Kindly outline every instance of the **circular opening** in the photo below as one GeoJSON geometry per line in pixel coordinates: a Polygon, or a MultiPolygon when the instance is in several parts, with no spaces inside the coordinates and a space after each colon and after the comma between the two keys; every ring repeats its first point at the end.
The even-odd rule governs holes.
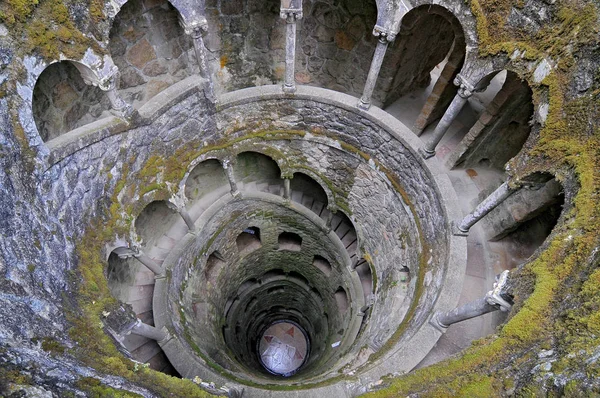
{"type": "Polygon", "coordinates": [[[288,320],[271,323],[262,333],[258,345],[258,355],[261,365],[268,371],[273,374],[288,377],[297,372],[303,365],[306,361],[308,356],[310,343],[305,331],[295,322],[288,320]]]}

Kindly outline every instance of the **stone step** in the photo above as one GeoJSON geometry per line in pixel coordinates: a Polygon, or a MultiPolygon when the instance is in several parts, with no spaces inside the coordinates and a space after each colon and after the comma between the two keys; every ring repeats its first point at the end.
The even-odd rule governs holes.
{"type": "Polygon", "coordinates": [[[269,192],[269,183],[267,182],[261,182],[256,184],[256,189],[261,192],[269,192]]]}
{"type": "Polygon", "coordinates": [[[314,200],[312,205],[310,208],[316,215],[321,216],[321,212],[322,212],[325,205],[325,204],[317,200],[314,200]]]}
{"type": "Polygon", "coordinates": [[[149,340],[149,341],[132,351],[131,352],[132,356],[141,362],[145,363],[147,362],[156,355],[163,351],[155,340],[149,340]]]}
{"type": "Polygon", "coordinates": [[[298,203],[301,203],[303,195],[303,192],[299,191],[291,191],[291,200],[298,203]]]}
{"type": "Polygon", "coordinates": [[[354,231],[350,230],[340,239],[346,248],[358,239],[354,231]]]}
{"type": "Polygon", "coordinates": [[[310,196],[306,195],[304,195],[301,200],[301,204],[309,209],[311,209],[312,205],[314,201],[314,198],[310,196]]]}
{"type": "Polygon", "coordinates": [[[283,194],[283,186],[279,184],[274,184],[272,185],[268,185],[268,192],[270,192],[272,194],[282,196],[283,194]]]}

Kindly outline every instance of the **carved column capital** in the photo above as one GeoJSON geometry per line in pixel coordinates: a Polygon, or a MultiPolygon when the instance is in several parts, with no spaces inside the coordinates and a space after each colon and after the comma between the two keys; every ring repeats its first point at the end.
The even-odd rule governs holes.
{"type": "Polygon", "coordinates": [[[281,18],[286,20],[286,23],[294,23],[298,20],[302,18],[303,16],[302,10],[291,10],[288,9],[284,10],[280,10],[280,16],[281,18]]]}
{"type": "Polygon", "coordinates": [[[192,36],[194,38],[199,38],[208,32],[208,24],[207,20],[204,16],[200,16],[195,21],[186,22],[180,19],[180,24],[183,28],[186,35],[192,36]]]}
{"type": "Polygon", "coordinates": [[[397,34],[391,31],[390,30],[377,25],[376,24],[373,30],[373,35],[378,38],[378,39],[382,44],[386,44],[394,41],[396,37],[397,34]]]}
{"type": "Polygon", "coordinates": [[[476,91],[474,86],[469,82],[462,76],[460,74],[455,77],[453,84],[459,87],[458,91],[458,95],[466,99],[468,98],[476,91]]]}

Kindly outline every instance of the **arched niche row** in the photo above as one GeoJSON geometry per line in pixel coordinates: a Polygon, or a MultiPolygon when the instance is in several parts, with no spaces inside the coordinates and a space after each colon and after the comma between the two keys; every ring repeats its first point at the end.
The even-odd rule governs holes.
{"type": "Polygon", "coordinates": [[[206,2],[206,15],[209,30],[204,39],[205,44],[215,83],[217,92],[226,92],[244,88],[277,83],[282,80],[285,69],[285,20],[280,18],[280,0],[245,1],[218,0],[206,2]]]}
{"type": "Polygon", "coordinates": [[[271,191],[274,187],[278,187],[282,185],[280,177],[281,173],[277,162],[268,156],[257,152],[243,152],[237,155],[234,166],[234,177],[239,189],[265,191],[271,191]]]}
{"type": "Polygon", "coordinates": [[[337,211],[334,215],[331,221],[331,228],[341,240],[348,253],[353,264],[357,262],[358,236],[353,223],[348,216],[341,211],[337,211]]]}
{"type": "Polygon", "coordinates": [[[236,245],[239,252],[244,254],[255,250],[261,247],[260,229],[257,227],[248,227],[241,232],[236,239],[236,245]]]}
{"type": "Polygon", "coordinates": [[[303,17],[298,23],[298,43],[296,49],[296,80],[298,84],[305,84],[332,89],[359,97],[362,94],[377,41],[372,32],[377,20],[377,6],[375,0],[330,0],[326,1],[314,0],[303,1],[303,17]]]}
{"type": "Polygon", "coordinates": [[[290,182],[291,196],[291,200],[301,204],[309,209],[319,216],[325,217],[327,213],[328,198],[326,193],[322,186],[307,174],[296,172],[290,182]]]}
{"type": "Polygon", "coordinates": [[[374,97],[388,107],[401,97],[426,88],[434,81],[432,92],[423,92],[419,95],[422,107],[425,103],[433,114],[427,116],[432,120],[441,116],[457,91],[453,81],[463,65],[466,49],[464,34],[461,24],[453,14],[443,7],[429,4],[417,7],[409,11],[403,18],[399,33],[395,41],[389,46],[383,63],[374,97]]]}
{"type": "MultiPolygon", "coordinates": [[[[147,325],[154,326],[154,320],[152,307],[155,279],[155,274],[145,267],[134,257],[121,258],[117,253],[118,249],[109,254],[107,270],[107,281],[110,292],[116,299],[130,305],[137,318],[147,325]]],[[[156,341],[139,335],[130,334],[125,336],[122,342],[125,347],[130,353],[133,359],[142,363],[147,363],[151,369],[165,373],[172,376],[180,377],[156,341]]]]}
{"type": "Polygon", "coordinates": [[[533,113],[532,92],[527,83],[515,73],[510,71],[503,71],[485,78],[491,83],[483,82],[488,87],[483,93],[474,95],[470,103],[480,101],[482,109],[474,123],[447,159],[448,166],[466,168],[485,167],[503,171],[504,165],[520,151],[529,136],[531,129],[530,123],[533,113]]]}
{"type": "Polygon", "coordinates": [[[180,215],[168,205],[166,201],[153,201],[146,206],[138,216],[135,221],[135,230],[138,237],[142,239],[143,247],[146,250],[151,250],[154,246],[158,247],[157,251],[168,251],[174,246],[177,236],[173,234],[169,235],[177,223],[181,224],[183,232],[188,230],[180,215]],[[164,246],[168,245],[172,247],[164,246]]]}
{"type": "Polygon", "coordinates": [[[506,200],[483,219],[486,236],[490,241],[490,247],[506,251],[507,255],[502,258],[504,268],[512,268],[528,260],[545,241],[556,225],[562,212],[565,200],[563,187],[551,174],[541,173],[537,175],[539,182],[532,187],[526,187],[521,189],[506,200]]]}
{"type": "Polygon", "coordinates": [[[32,105],[33,117],[42,140],[46,142],[58,137],[72,130],[97,120],[103,116],[109,116],[107,112],[110,108],[110,101],[104,92],[99,88],[85,83],[79,71],[72,61],[61,61],[50,65],[41,73],[34,87],[32,105]]]}
{"type": "Polygon", "coordinates": [[[110,50],[113,60],[120,70],[119,91],[125,101],[138,107],[160,92],[174,83],[191,75],[196,65],[192,54],[192,41],[185,33],[178,20],[179,15],[175,8],[166,0],[129,0],[121,9],[115,18],[110,33],[110,50]]]}

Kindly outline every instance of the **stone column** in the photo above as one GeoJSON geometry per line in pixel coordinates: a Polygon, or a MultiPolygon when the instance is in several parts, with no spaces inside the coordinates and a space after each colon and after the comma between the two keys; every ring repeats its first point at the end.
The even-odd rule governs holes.
{"type": "Polygon", "coordinates": [[[515,192],[522,188],[520,184],[515,187],[511,187],[507,181],[501,185],[477,206],[472,212],[465,216],[458,226],[455,235],[464,235],[468,234],[470,228],[501,203],[515,192]]]}
{"type": "Polygon", "coordinates": [[[367,110],[371,107],[372,95],[375,88],[378,77],[389,43],[395,39],[395,35],[382,31],[376,26],[373,32],[374,36],[378,37],[378,42],[375,51],[362,95],[358,104],[359,109],[367,110]]]}
{"type": "Polygon", "coordinates": [[[158,276],[164,274],[164,271],[161,265],[160,265],[140,250],[137,248],[120,247],[116,249],[115,248],[114,253],[118,255],[118,257],[122,259],[126,259],[131,257],[135,258],[139,261],[146,267],[158,276]]]}
{"type": "Polygon", "coordinates": [[[206,19],[204,16],[200,16],[198,20],[190,23],[181,22],[187,35],[189,35],[192,39],[197,60],[200,72],[200,76],[206,80],[205,88],[206,92],[206,96],[210,101],[215,102],[214,87],[207,60],[206,49],[204,44],[203,37],[208,30],[208,24],[206,19]]]}
{"type": "Polygon", "coordinates": [[[151,339],[155,340],[159,342],[167,340],[170,336],[168,332],[164,327],[160,329],[143,323],[139,318],[129,333],[141,336],[151,339]]]}
{"type": "Polygon", "coordinates": [[[183,219],[187,226],[189,231],[191,232],[195,231],[195,225],[189,213],[184,209],[178,209],[178,212],[183,219]]]}
{"type": "Polygon", "coordinates": [[[455,119],[475,89],[459,75],[454,81],[454,84],[459,86],[458,92],[452,101],[436,127],[430,140],[426,143],[424,147],[419,150],[423,157],[427,159],[435,155],[435,149],[445,134],[449,127],[455,119]]]}
{"type": "Polygon", "coordinates": [[[285,200],[290,200],[291,198],[291,178],[284,177],[283,181],[284,183],[284,192],[283,196],[285,200]]]}
{"type": "Polygon", "coordinates": [[[230,191],[232,195],[232,196],[236,197],[240,195],[240,191],[238,189],[237,184],[235,180],[234,173],[230,160],[225,159],[222,164],[222,165],[224,169],[231,188],[230,191]]]}
{"type": "Polygon", "coordinates": [[[117,89],[118,71],[108,79],[100,84],[98,84],[98,87],[105,92],[111,104],[111,108],[118,113],[128,118],[132,116],[134,112],[134,108],[123,99],[118,92],[117,89]]]}
{"type": "Polygon", "coordinates": [[[293,93],[296,91],[295,80],[295,64],[296,42],[296,21],[302,18],[302,5],[300,0],[282,0],[280,8],[280,17],[286,20],[286,58],[285,62],[286,66],[285,71],[285,78],[283,86],[283,91],[286,93],[293,93]]]}
{"type": "Polygon", "coordinates": [[[484,297],[458,307],[451,311],[444,313],[437,312],[431,319],[430,323],[443,333],[452,324],[483,315],[490,312],[498,310],[507,311],[512,307],[511,299],[506,291],[509,272],[508,270],[499,275],[498,281],[494,283],[493,290],[489,291],[484,297]]]}

